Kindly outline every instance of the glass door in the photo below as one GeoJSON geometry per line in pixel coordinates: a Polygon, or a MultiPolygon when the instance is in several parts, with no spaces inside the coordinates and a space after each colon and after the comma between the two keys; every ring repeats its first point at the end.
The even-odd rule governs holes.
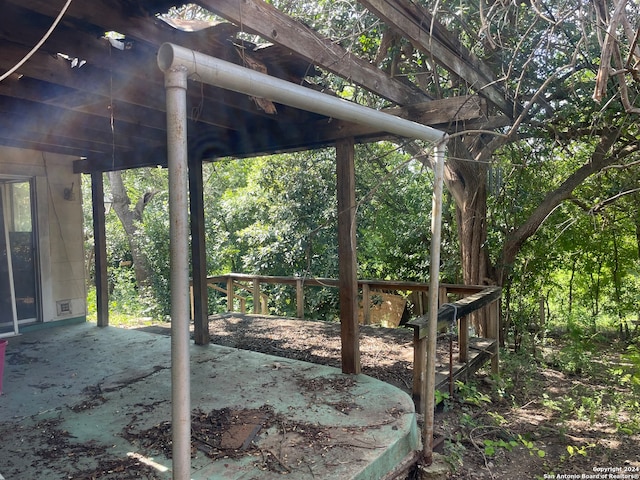
{"type": "Polygon", "coordinates": [[[38,321],[37,269],[35,241],[36,237],[33,226],[32,183],[27,180],[9,180],[5,179],[0,182],[0,336],[16,335],[20,324],[31,323],[38,321]]]}

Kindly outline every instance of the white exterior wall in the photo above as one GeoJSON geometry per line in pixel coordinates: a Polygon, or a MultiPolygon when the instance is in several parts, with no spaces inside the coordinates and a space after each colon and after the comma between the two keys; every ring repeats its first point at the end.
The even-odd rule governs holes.
{"type": "Polygon", "coordinates": [[[34,178],[37,226],[42,321],[46,322],[86,316],[86,290],[84,260],[83,222],[81,183],[80,174],[73,174],[72,163],[76,158],[60,155],[4,147],[0,147],[0,175],[16,177],[34,178]],[[70,306],[70,312],[59,312],[61,303],[70,306]],[[65,197],[65,189],[71,189],[71,196],[65,197]]]}

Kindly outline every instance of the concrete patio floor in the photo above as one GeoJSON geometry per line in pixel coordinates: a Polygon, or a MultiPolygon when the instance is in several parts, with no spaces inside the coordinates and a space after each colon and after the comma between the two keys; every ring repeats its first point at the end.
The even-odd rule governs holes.
{"type": "MultiPolygon", "coordinates": [[[[364,375],[347,376],[335,368],[214,345],[200,346],[190,345],[193,432],[192,479],[273,479],[285,476],[298,479],[386,479],[394,467],[421,448],[413,403],[407,394],[389,384],[364,375]]],[[[101,328],[89,323],[34,331],[7,340],[3,393],[0,397],[0,478],[19,479],[171,479],[170,440],[170,336],[111,327],[101,328]]]]}

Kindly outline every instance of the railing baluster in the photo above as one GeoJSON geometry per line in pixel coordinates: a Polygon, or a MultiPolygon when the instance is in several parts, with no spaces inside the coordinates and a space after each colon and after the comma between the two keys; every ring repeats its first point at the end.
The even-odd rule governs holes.
{"type": "Polygon", "coordinates": [[[499,362],[500,332],[500,328],[499,315],[500,311],[499,306],[499,300],[496,300],[487,306],[488,312],[489,326],[488,324],[489,338],[495,339],[495,350],[493,355],[491,358],[491,369],[492,373],[498,375],[499,373],[499,362]]]}
{"type": "Polygon", "coordinates": [[[370,287],[368,283],[362,283],[362,297],[363,319],[363,323],[368,326],[371,322],[371,317],[370,308],[371,304],[370,287]]]}
{"type": "Polygon", "coordinates": [[[234,293],[233,278],[230,274],[227,279],[227,309],[230,313],[234,311],[234,293]]]}
{"type": "Polygon", "coordinates": [[[297,318],[304,318],[304,301],[303,280],[299,277],[296,281],[296,300],[297,314],[297,318]]]}
{"type": "Polygon", "coordinates": [[[253,287],[252,291],[253,301],[253,313],[256,314],[260,313],[260,309],[262,301],[261,297],[260,288],[260,283],[257,278],[253,278],[253,287]]]}
{"type": "Polygon", "coordinates": [[[459,348],[458,356],[458,360],[460,363],[464,363],[468,361],[469,330],[468,327],[468,317],[465,315],[459,319],[458,324],[458,350],[459,348]]]}

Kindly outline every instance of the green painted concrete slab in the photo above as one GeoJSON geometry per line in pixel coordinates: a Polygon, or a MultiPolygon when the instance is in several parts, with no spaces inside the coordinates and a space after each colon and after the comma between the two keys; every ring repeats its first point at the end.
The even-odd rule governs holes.
{"type": "MultiPolygon", "coordinates": [[[[334,368],[214,345],[191,346],[192,410],[196,427],[192,463],[192,479],[272,479],[286,477],[300,479],[381,479],[412,452],[421,448],[412,399],[398,388],[364,375],[348,376],[334,368]],[[202,435],[208,425],[223,430],[221,445],[202,435]],[[214,453],[214,460],[204,452],[214,453]]],[[[8,340],[5,365],[4,390],[0,398],[0,473],[4,478],[77,479],[91,478],[171,478],[171,460],[164,454],[160,443],[144,444],[166,432],[171,416],[170,337],[144,332],[85,324],[35,331],[8,340]]]]}

